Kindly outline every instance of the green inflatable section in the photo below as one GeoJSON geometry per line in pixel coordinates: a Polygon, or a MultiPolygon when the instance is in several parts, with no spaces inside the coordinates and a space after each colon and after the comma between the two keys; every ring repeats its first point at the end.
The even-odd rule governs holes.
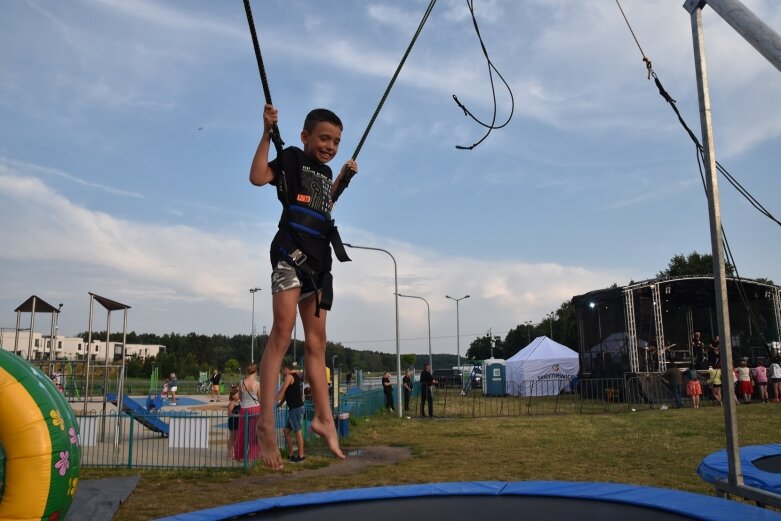
{"type": "Polygon", "coordinates": [[[5,351],[0,351],[0,366],[21,384],[37,405],[45,421],[51,441],[52,451],[52,467],[50,471],[50,486],[43,519],[49,520],[53,514],[60,519],[64,518],[72,502],[77,487],[81,455],[78,424],[73,409],[48,376],[19,356],[5,351]]]}

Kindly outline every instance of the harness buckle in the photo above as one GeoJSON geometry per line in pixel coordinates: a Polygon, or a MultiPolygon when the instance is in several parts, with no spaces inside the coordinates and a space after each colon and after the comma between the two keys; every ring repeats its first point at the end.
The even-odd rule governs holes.
{"type": "Polygon", "coordinates": [[[300,267],[307,260],[308,256],[299,249],[297,249],[292,252],[289,255],[296,267],[300,267]]]}

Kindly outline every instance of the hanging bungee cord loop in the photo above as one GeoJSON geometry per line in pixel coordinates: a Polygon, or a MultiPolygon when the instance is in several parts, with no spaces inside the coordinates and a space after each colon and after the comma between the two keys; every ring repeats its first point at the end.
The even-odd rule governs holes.
{"type": "Polygon", "coordinates": [[[494,130],[504,128],[510,121],[514,112],[514,97],[510,86],[498,70],[494,65],[489,56],[478,26],[474,10],[473,0],[467,0],[467,5],[471,15],[474,28],[487,64],[492,93],[493,103],[493,113],[491,123],[486,123],[480,120],[471,113],[459,100],[457,96],[453,94],[453,99],[458,106],[463,110],[465,116],[468,116],[481,126],[488,129],[481,139],[469,146],[455,145],[458,150],[472,150],[484,141],[490,134],[494,130]],[[506,121],[500,125],[496,125],[497,107],[496,92],[493,75],[494,71],[501,80],[509,92],[511,103],[510,113],[506,121]]]}

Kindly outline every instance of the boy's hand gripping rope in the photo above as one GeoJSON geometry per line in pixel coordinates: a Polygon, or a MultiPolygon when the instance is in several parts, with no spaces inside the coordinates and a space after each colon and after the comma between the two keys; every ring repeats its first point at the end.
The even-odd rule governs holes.
{"type": "MultiPolygon", "coordinates": [[[[248,23],[251,35],[266,103],[272,105],[270,90],[260,49],[250,5],[249,0],[243,0],[248,23]]],[[[277,125],[275,122],[270,132],[270,136],[271,140],[274,145],[277,157],[281,157],[284,144],[277,125]]],[[[285,174],[283,170],[278,177],[277,186],[278,195],[286,202],[288,193],[285,174]]],[[[282,162],[279,160],[280,168],[282,168],[282,162]]]]}

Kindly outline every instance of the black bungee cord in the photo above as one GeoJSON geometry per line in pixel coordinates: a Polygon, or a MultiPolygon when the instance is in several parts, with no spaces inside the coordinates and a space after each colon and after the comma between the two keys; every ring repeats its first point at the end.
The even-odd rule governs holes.
{"type": "Polygon", "coordinates": [[[474,116],[459,100],[455,94],[452,96],[455,102],[463,111],[465,116],[468,116],[480,125],[488,129],[485,134],[481,139],[469,146],[455,145],[458,150],[471,150],[483,142],[490,134],[492,130],[504,128],[510,121],[514,111],[514,97],[510,86],[492,62],[481,36],[474,10],[473,0],[467,0],[467,5],[471,15],[474,28],[487,64],[492,93],[493,103],[494,105],[491,123],[489,124],[483,122],[474,116]],[[511,106],[510,113],[506,121],[500,125],[496,125],[497,107],[496,93],[493,75],[494,71],[508,90],[511,102],[511,106]]]}

